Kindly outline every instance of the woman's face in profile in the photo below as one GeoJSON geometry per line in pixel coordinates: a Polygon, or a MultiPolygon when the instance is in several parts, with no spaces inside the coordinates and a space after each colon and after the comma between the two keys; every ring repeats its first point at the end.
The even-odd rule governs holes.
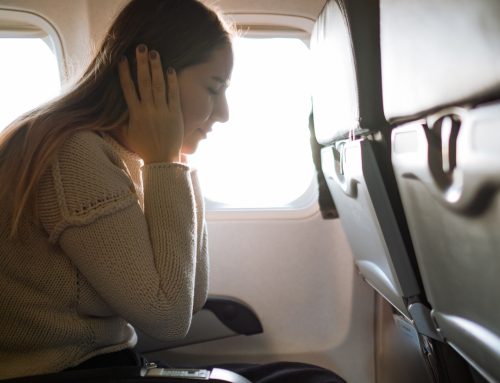
{"type": "Polygon", "coordinates": [[[181,102],[184,124],[184,138],[182,152],[189,155],[195,151],[200,140],[204,139],[212,129],[212,125],[216,122],[226,122],[229,117],[228,107],[225,93],[231,75],[233,64],[233,53],[231,47],[222,47],[215,50],[206,62],[188,67],[181,71],[178,76],[181,102]]]}

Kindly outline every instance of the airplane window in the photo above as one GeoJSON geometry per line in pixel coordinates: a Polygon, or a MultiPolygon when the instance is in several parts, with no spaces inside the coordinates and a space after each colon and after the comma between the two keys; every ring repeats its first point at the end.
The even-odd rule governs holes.
{"type": "Polygon", "coordinates": [[[304,199],[304,195],[314,193],[312,185],[314,172],[309,143],[308,119],[311,108],[309,74],[309,50],[302,40],[294,38],[237,38],[234,45],[235,57],[233,74],[227,96],[230,112],[230,120],[224,124],[216,124],[208,139],[202,142],[190,161],[197,167],[209,210],[244,209],[295,209],[303,207],[304,202],[312,203],[312,198],[304,199]]]}
{"type": "MultiPolygon", "coordinates": [[[[209,210],[256,209],[295,209],[308,207],[315,199],[314,172],[309,143],[308,119],[311,108],[309,74],[309,49],[302,40],[294,38],[237,38],[234,43],[235,61],[233,73],[227,95],[230,111],[230,121],[224,124],[216,124],[208,140],[202,142],[197,152],[191,159],[193,165],[200,170],[199,174],[209,210]]],[[[0,38],[0,49],[3,53],[0,63],[0,105],[4,106],[0,115],[0,131],[21,114],[58,95],[61,89],[59,69],[56,55],[43,38],[22,37],[0,38]]]]}
{"type": "Polygon", "coordinates": [[[0,103],[2,110],[0,116],[0,130],[4,129],[9,123],[22,114],[58,95],[60,91],[60,75],[56,56],[43,38],[32,38],[20,37],[8,38],[0,37],[0,49],[2,56],[0,63],[0,103]]]}

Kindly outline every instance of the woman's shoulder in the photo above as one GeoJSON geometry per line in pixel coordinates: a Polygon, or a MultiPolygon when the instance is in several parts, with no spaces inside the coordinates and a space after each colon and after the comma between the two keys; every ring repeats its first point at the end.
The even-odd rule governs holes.
{"type": "Polygon", "coordinates": [[[83,154],[87,155],[93,152],[96,154],[109,152],[109,145],[107,145],[103,135],[97,132],[86,130],[82,131],[78,131],[68,136],[65,140],[59,152],[59,155],[74,155],[83,154]]]}
{"type": "Polygon", "coordinates": [[[64,142],[58,152],[57,158],[60,166],[66,167],[93,168],[99,172],[108,168],[116,168],[123,170],[125,167],[120,155],[115,147],[106,140],[104,135],[97,132],[87,130],[76,132],[69,136],[64,142]]]}
{"type": "Polygon", "coordinates": [[[41,218],[46,230],[50,233],[51,241],[56,241],[62,230],[69,225],[77,225],[89,223],[103,215],[109,214],[129,206],[136,201],[133,183],[127,174],[119,157],[99,134],[89,131],[81,131],[73,134],[65,140],[59,151],[50,171],[45,174],[39,185],[38,200],[41,218]]]}
{"type": "Polygon", "coordinates": [[[132,183],[126,172],[123,162],[112,146],[107,143],[103,136],[95,132],[89,131],[81,131],[73,134],[67,138],[58,153],[56,162],[54,163],[53,172],[58,180],[65,188],[76,189],[81,193],[85,194],[87,189],[89,192],[105,192],[111,190],[130,190],[132,183]],[[94,190],[88,190],[90,188],[94,190]]]}
{"type": "Polygon", "coordinates": [[[104,141],[103,137],[103,133],[95,131],[87,130],[80,130],[82,131],[77,131],[70,135],[67,141],[71,142],[75,142],[98,143],[104,141]]]}

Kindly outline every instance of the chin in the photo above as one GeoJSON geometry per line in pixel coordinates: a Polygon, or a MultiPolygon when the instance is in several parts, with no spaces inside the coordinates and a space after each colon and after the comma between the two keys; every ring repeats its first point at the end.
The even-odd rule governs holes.
{"type": "Polygon", "coordinates": [[[185,154],[189,155],[194,154],[198,146],[198,142],[194,143],[188,143],[182,146],[182,153],[185,154]]]}

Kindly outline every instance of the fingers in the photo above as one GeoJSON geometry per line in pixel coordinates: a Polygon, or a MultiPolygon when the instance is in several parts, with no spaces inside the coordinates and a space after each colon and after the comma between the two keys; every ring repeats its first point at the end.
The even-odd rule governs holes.
{"type": "Polygon", "coordinates": [[[158,52],[152,50],[149,54],[150,64],[151,68],[152,90],[152,94],[154,102],[156,106],[161,106],[166,104],[165,83],[161,62],[158,52]]]}
{"type": "Polygon", "coordinates": [[[174,69],[170,67],[167,71],[168,89],[168,105],[170,110],[175,111],[180,111],[181,107],[180,102],[180,96],[178,82],[177,74],[174,69]]]}
{"type": "Polygon", "coordinates": [[[169,109],[178,111],[181,107],[177,75],[173,68],[169,68],[166,75],[166,79],[168,83],[168,91],[166,91],[166,83],[162,68],[160,56],[158,52],[154,50],[149,51],[145,45],[141,44],[136,48],[137,71],[138,95],[130,73],[130,68],[126,57],[122,58],[119,63],[119,72],[121,85],[124,93],[125,99],[129,107],[134,107],[139,104],[150,103],[156,106],[165,106],[167,102],[169,109]]]}
{"type": "Polygon", "coordinates": [[[137,69],[137,76],[138,82],[139,94],[141,101],[146,102],[153,102],[152,87],[152,80],[150,71],[149,56],[147,47],[143,43],[137,47],[136,51],[137,69]]]}
{"type": "Polygon", "coordinates": [[[138,154],[146,163],[163,162],[176,162],[179,158],[180,148],[182,147],[184,130],[183,119],[180,103],[178,80],[175,72],[171,67],[165,75],[162,68],[161,61],[158,51],[152,50],[148,52],[148,48],[143,43],[136,48],[137,74],[137,84],[132,78],[129,65],[125,57],[119,63],[120,80],[129,113],[127,134],[127,142],[131,150],[138,154]]]}
{"type": "Polygon", "coordinates": [[[118,66],[119,68],[119,76],[121,85],[125,100],[129,108],[133,108],[139,101],[137,96],[135,87],[130,74],[130,70],[128,62],[125,56],[123,56],[120,61],[118,66]]]}

